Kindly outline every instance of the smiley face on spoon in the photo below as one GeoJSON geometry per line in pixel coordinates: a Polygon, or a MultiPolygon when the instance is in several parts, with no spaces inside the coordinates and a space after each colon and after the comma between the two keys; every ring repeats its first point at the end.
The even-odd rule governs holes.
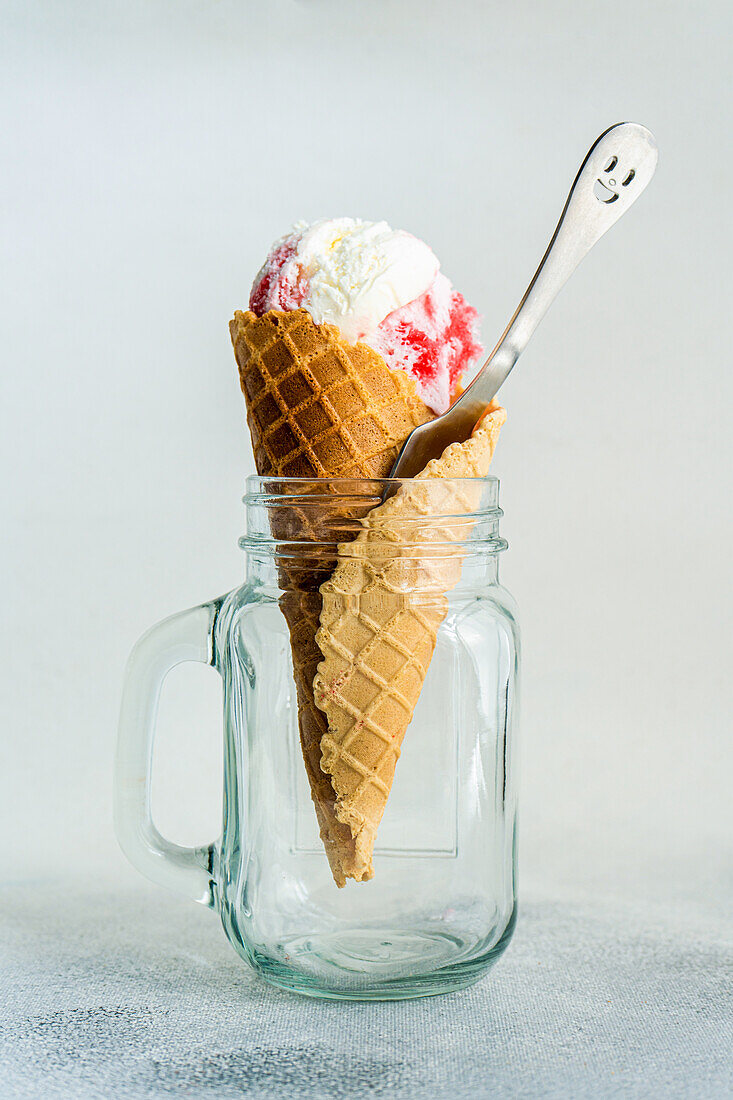
{"type": "Polygon", "coordinates": [[[620,194],[618,187],[626,187],[631,183],[636,174],[635,168],[631,167],[627,170],[620,165],[618,158],[615,154],[610,158],[602,172],[606,179],[598,178],[594,187],[594,194],[599,201],[606,203],[611,203],[617,200],[620,194]]]}

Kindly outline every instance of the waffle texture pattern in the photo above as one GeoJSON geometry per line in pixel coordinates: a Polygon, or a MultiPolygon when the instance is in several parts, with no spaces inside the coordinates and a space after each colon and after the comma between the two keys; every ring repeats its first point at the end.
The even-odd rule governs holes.
{"type": "Polygon", "coordinates": [[[316,325],[304,309],[289,312],[271,311],[258,318],[254,313],[237,311],[230,325],[258,472],[286,477],[382,477],[388,475],[398,450],[413,428],[431,419],[433,414],[417,395],[414,384],[403,372],[391,371],[379,354],[364,344],[347,344],[333,325],[316,325]]]}
{"type": "Polygon", "coordinates": [[[373,877],[372,855],[377,831],[389,796],[405,732],[413,714],[435,648],[437,631],[448,610],[447,592],[459,581],[463,557],[462,544],[473,528],[472,514],[480,500],[480,486],[460,479],[479,479],[487,474],[506,411],[493,405],[466,442],[453,444],[391,498],[368,513],[357,539],[338,547],[338,563],[330,579],[320,586],[323,603],[316,643],[323,655],[314,682],[315,703],[327,716],[328,728],[322,739],[321,769],[330,776],[336,796],[335,819],[349,827],[354,843],[340,852],[342,874],[360,881],[373,877]]]}
{"type": "MultiPolygon", "coordinates": [[[[246,406],[258,473],[267,477],[387,477],[405,439],[415,426],[432,418],[432,413],[417,396],[414,384],[405,374],[391,372],[380,355],[364,345],[347,344],[333,325],[316,325],[307,311],[270,311],[262,316],[238,311],[229,325],[246,406]]],[[[342,887],[345,882],[344,868],[356,865],[354,833],[335,814],[336,795],[329,774],[321,770],[322,740],[327,731],[326,715],[314,704],[313,683],[322,654],[316,642],[322,604],[320,586],[336,565],[335,555],[308,554],[305,547],[297,557],[279,562],[280,606],[289,628],[302,752],[323,843],[335,881],[342,887]]],[[[274,509],[270,521],[274,539],[319,544],[333,542],[333,528],[340,519],[354,519],[353,501],[348,508],[334,496],[334,503],[314,509],[297,502],[274,509]]]]}

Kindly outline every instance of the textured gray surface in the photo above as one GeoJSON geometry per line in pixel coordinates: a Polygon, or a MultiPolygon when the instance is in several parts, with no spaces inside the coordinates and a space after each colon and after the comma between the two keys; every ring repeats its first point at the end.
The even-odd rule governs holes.
{"type": "Polygon", "coordinates": [[[3,1098],[83,1098],[232,1097],[393,1098],[556,1097],[732,1097],[731,929],[724,910],[694,905],[622,905],[617,902],[530,900],[524,905],[514,942],[489,977],[467,992],[402,1004],[318,1004],[268,989],[237,960],[212,914],[142,884],[133,890],[43,879],[0,888],[0,938],[4,976],[0,1024],[0,1076],[3,1098]]]}

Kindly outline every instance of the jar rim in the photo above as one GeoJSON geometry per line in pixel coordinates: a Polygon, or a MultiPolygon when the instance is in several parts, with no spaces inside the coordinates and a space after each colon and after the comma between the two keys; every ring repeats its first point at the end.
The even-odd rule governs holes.
{"type": "MultiPolygon", "coordinates": [[[[292,477],[249,475],[246,479],[246,491],[242,499],[243,503],[258,503],[280,495],[297,495],[298,490],[315,490],[329,488],[323,495],[331,496],[348,495],[383,495],[390,489],[396,490],[403,486],[420,485],[427,479],[416,477],[406,478],[374,477],[370,478],[354,477],[292,477]],[[274,486],[283,486],[283,493],[279,492],[274,486]]],[[[455,478],[442,478],[434,480],[452,484],[498,489],[500,480],[494,474],[481,477],[455,478]]]]}
{"type": "Polygon", "coordinates": [[[240,547],[250,552],[275,548],[280,556],[326,551],[356,537],[368,523],[368,517],[393,494],[388,490],[407,489],[408,510],[397,515],[387,512],[376,521],[376,529],[384,531],[387,541],[399,530],[399,542],[406,552],[411,548],[423,553],[428,542],[436,554],[442,545],[454,552],[456,544],[495,553],[505,549],[507,544],[499,535],[498,525],[503,513],[499,503],[499,479],[493,476],[466,478],[284,478],[255,475],[247,478],[247,492],[243,498],[247,516],[247,533],[239,541],[240,547]],[[416,493],[413,501],[409,491],[413,486],[435,490],[435,509],[425,508],[425,492],[416,493]]]}

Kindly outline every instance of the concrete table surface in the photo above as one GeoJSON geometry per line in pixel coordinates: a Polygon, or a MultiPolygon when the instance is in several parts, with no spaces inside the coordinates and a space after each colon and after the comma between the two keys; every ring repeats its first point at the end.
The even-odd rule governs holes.
{"type": "Polygon", "coordinates": [[[89,879],[69,880],[59,877],[5,883],[0,889],[0,945],[2,988],[0,1008],[0,1076],[4,1098],[105,1098],[222,1097],[402,1098],[551,1097],[733,1097],[732,936],[725,907],[674,906],[541,896],[525,898],[513,944],[488,977],[466,992],[417,1001],[381,1004],[314,1002],[269,989],[236,958],[213,914],[141,882],[137,889],[89,879]]]}

